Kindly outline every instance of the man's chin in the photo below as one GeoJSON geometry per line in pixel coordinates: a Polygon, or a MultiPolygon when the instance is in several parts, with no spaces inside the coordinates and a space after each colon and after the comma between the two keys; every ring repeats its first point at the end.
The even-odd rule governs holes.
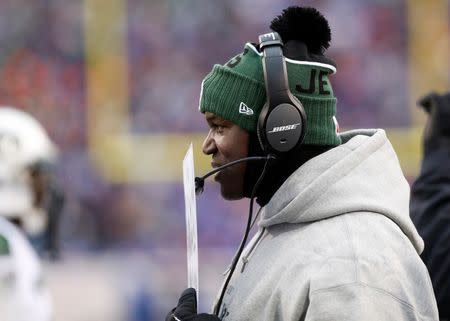
{"type": "Polygon", "coordinates": [[[231,191],[225,187],[221,184],[221,194],[224,199],[227,200],[233,201],[234,200],[239,200],[243,198],[243,194],[242,192],[234,191],[236,190],[231,191]]]}

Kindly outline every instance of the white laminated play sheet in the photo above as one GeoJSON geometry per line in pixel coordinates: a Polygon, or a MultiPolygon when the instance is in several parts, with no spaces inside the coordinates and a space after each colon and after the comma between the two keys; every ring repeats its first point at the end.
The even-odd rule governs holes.
{"type": "Polygon", "coordinates": [[[183,161],[183,180],[184,188],[185,210],[186,224],[187,246],[187,276],[188,286],[197,289],[197,301],[198,299],[199,284],[198,269],[198,248],[197,225],[196,197],[195,190],[195,174],[194,169],[193,146],[191,142],[183,161]]]}

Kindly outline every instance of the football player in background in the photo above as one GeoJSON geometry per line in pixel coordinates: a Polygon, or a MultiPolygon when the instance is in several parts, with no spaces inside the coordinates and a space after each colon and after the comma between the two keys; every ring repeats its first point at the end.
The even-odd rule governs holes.
{"type": "Polygon", "coordinates": [[[48,321],[52,319],[52,305],[49,292],[44,280],[42,268],[39,258],[39,254],[50,254],[50,258],[56,258],[58,254],[56,227],[63,200],[62,194],[55,187],[52,175],[52,167],[56,164],[57,152],[56,148],[39,122],[30,115],[20,110],[9,107],[0,107],[0,311],[1,321],[48,321]]]}

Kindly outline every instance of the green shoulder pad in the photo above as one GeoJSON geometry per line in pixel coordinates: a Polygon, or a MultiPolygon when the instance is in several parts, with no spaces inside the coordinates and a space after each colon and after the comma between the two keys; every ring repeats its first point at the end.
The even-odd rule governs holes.
{"type": "Polygon", "coordinates": [[[9,243],[7,239],[1,235],[0,236],[0,256],[7,255],[11,254],[10,253],[10,248],[9,243]]]}

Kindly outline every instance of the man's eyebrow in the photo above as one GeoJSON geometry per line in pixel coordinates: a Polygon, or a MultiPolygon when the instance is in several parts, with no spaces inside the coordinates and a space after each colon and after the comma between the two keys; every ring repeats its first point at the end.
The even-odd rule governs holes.
{"type": "Polygon", "coordinates": [[[205,116],[206,121],[210,126],[214,124],[222,126],[232,126],[233,124],[232,122],[220,116],[213,114],[209,114],[205,116]]]}
{"type": "Polygon", "coordinates": [[[210,115],[206,115],[206,121],[210,122],[215,120],[219,118],[217,116],[213,114],[208,114],[210,115]]]}
{"type": "Polygon", "coordinates": [[[211,115],[207,115],[206,117],[206,121],[210,123],[211,122],[228,123],[229,121],[217,115],[213,115],[215,114],[211,115]]]}

